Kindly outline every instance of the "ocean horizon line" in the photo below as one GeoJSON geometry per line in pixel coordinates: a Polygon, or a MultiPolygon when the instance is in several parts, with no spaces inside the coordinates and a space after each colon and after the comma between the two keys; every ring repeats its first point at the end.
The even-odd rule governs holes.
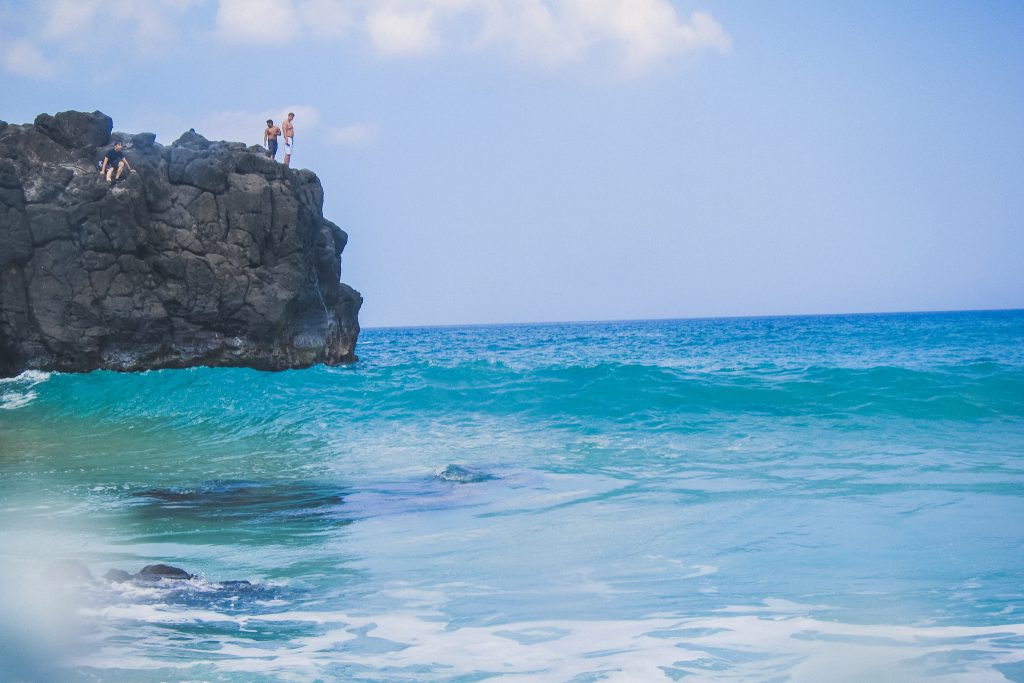
{"type": "Polygon", "coordinates": [[[636,318],[515,321],[498,322],[379,325],[361,325],[361,331],[380,330],[454,329],[467,328],[495,328],[516,326],[577,325],[617,324],[659,322],[745,320],[844,317],[868,317],[910,315],[943,315],[973,313],[1007,313],[1024,312],[1024,306],[1009,308],[937,309],[931,310],[901,310],[846,312],[829,312],[774,314],[724,315],[636,318]]]}

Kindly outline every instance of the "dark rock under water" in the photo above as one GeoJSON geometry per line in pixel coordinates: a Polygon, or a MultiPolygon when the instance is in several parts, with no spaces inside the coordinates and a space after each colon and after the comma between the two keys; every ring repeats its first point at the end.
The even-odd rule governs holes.
{"type": "MultiPolygon", "coordinates": [[[[161,563],[145,566],[137,572],[133,573],[117,568],[110,569],[101,576],[109,584],[131,583],[138,585],[149,585],[175,581],[189,581],[199,577],[175,566],[161,563]]],[[[53,563],[46,569],[45,578],[55,586],[72,587],[98,583],[89,568],[79,560],[65,559],[53,563]]],[[[250,590],[255,586],[247,580],[226,580],[207,584],[212,588],[227,590],[250,590]]]]}
{"type": "Polygon", "coordinates": [[[467,467],[454,464],[450,464],[443,470],[434,475],[437,480],[462,484],[467,483],[478,483],[492,480],[497,477],[489,473],[467,467]]]}
{"type": "Polygon", "coordinates": [[[243,143],[213,142],[190,130],[169,146],[158,145],[152,133],[112,133],[112,119],[101,113],[65,112],[39,116],[32,125],[0,124],[0,376],[11,376],[28,369],[76,372],[98,369],[131,370],[202,365],[245,366],[271,370],[354,361],[361,295],[340,281],[340,257],[348,235],[322,215],[323,189],[315,173],[285,167],[243,143]],[[108,146],[119,140],[134,171],[114,186],[101,177],[96,166],[108,146]]]}
{"type": "Polygon", "coordinates": [[[163,579],[176,580],[188,580],[193,578],[193,575],[180,568],[164,564],[158,564],[144,566],[135,576],[135,580],[142,581],[158,581],[163,579]]]}

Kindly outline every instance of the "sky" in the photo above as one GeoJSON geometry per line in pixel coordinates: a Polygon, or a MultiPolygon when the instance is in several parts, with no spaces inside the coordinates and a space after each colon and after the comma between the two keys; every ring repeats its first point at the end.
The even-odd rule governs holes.
{"type": "Polygon", "coordinates": [[[101,109],[121,132],[154,132],[167,145],[191,127],[207,137],[260,144],[265,120],[296,112],[294,165],[316,171],[325,189],[324,215],[349,233],[341,278],[363,293],[362,326],[390,326],[1006,308],[1024,308],[1024,4],[1018,0],[863,0],[856,2],[676,0],[0,0],[0,120],[25,124],[42,112],[101,109]]]}

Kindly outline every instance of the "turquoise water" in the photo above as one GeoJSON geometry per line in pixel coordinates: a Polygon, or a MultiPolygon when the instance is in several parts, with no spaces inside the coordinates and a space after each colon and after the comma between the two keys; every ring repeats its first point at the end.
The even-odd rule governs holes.
{"type": "Polygon", "coordinates": [[[0,665],[13,680],[122,681],[326,681],[967,680],[1024,680],[1024,311],[364,330],[354,366],[273,373],[228,368],[73,375],[30,373],[0,383],[0,567],[5,575],[0,665]],[[168,563],[198,575],[190,581],[118,585],[98,578],[114,567],[132,572],[153,563],[168,563]],[[79,561],[93,578],[54,570],[65,560],[79,561]]]}

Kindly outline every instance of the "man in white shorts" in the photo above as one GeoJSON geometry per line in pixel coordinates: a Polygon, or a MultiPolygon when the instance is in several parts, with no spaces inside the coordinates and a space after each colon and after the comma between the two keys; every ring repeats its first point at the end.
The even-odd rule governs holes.
{"type": "Polygon", "coordinates": [[[283,124],[283,132],[285,149],[284,166],[290,166],[290,158],[293,148],[294,128],[293,121],[295,114],[291,111],[287,116],[286,120],[283,124]]]}

